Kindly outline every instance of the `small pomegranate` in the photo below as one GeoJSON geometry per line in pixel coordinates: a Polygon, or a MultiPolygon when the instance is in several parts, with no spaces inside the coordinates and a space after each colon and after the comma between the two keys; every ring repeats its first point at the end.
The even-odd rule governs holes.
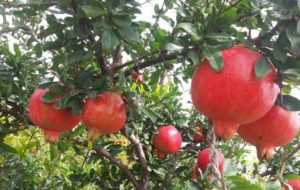
{"type": "Polygon", "coordinates": [[[198,127],[197,127],[194,134],[193,139],[194,137],[194,141],[204,141],[206,138],[205,132],[206,133],[205,129],[198,127]]]}
{"type": "Polygon", "coordinates": [[[300,179],[288,179],[287,184],[283,184],[282,186],[283,186],[285,190],[300,190],[300,179]],[[290,189],[288,186],[288,185],[291,187],[290,189]]]}
{"type": "Polygon", "coordinates": [[[46,142],[53,143],[57,143],[59,140],[59,136],[61,132],[69,131],[77,125],[81,121],[81,117],[72,113],[69,109],[55,109],[53,106],[54,103],[46,104],[41,101],[42,96],[49,90],[47,89],[36,89],[32,95],[29,101],[28,107],[29,111],[29,116],[32,122],[40,128],[44,129],[44,137],[46,142]]]}
{"type": "Polygon", "coordinates": [[[167,154],[172,154],[178,152],[181,146],[182,142],[182,138],[180,133],[175,127],[171,125],[166,125],[168,126],[163,126],[159,128],[158,127],[157,134],[154,135],[152,139],[153,144],[157,151],[157,155],[160,157],[167,154]]]}
{"type": "Polygon", "coordinates": [[[278,146],[282,146],[289,143],[297,134],[299,127],[300,123],[299,118],[297,112],[293,112],[285,110],[285,109],[278,105],[275,105],[266,115],[254,122],[244,125],[240,126],[238,130],[238,134],[246,141],[255,146],[256,146],[257,150],[258,156],[262,158],[271,159],[272,157],[273,149],[278,146]]]}
{"type": "Polygon", "coordinates": [[[121,94],[117,92],[107,92],[99,93],[95,99],[88,99],[85,103],[83,108],[82,117],[83,123],[87,126],[88,130],[88,138],[93,141],[97,139],[100,134],[110,134],[115,133],[119,131],[124,127],[126,120],[126,106],[123,99],[121,94]]]}
{"type": "Polygon", "coordinates": [[[142,74],[138,72],[134,72],[132,75],[132,79],[137,82],[143,82],[143,75],[142,74]]]}
{"type": "Polygon", "coordinates": [[[225,64],[220,72],[213,70],[208,60],[206,59],[198,66],[193,75],[191,87],[191,95],[194,106],[201,112],[212,120],[217,135],[226,140],[231,139],[234,135],[239,125],[248,123],[256,120],[261,117],[269,111],[274,103],[278,93],[279,93],[279,88],[275,81],[276,77],[274,72],[269,73],[260,79],[256,78],[254,68],[257,61],[261,58],[261,54],[260,54],[243,46],[239,45],[223,50],[221,53],[225,64]]]}
{"type": "MultiPolygon", "coordinates": [[[[200,168],[202,172],[205,172],[207,168],[208,164],[210,164],[210,157],[209,159],[210,154],[210,150],[211,149],[207,148],[203,150],[198,153],[197,164],[199,168],[200,168]]],[[[222,151],[217,150],[218,161],[219,165],[219,171],[221,172],[223,167],[224,157],[222,153],[220,152],[222,151]]]]}

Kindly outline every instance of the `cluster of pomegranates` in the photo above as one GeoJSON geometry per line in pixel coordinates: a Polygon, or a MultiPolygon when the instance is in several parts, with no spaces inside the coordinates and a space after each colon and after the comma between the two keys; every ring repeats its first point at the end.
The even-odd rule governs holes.
{"type": "Polygon", "coordinates": [[[193,103],[196,108],[212,120],[215,132],[220,137],[226,140],[231,139],[237,131],[244,140],[256,146],[258,154],[261,158],[271,159],[272,153],[274,147],[285,145],[290,142],[296,135],[300,125],[297,113],[289,111],[279,105],[274,104],[280,90],[276,82],[276,70],[270,61],[269,65],[272,71],[259,78],[255,74],[255,64],[261,59],[262,55],[241,45],[238,45],[221,51],[224,63],[221,71],[217,72],[211,67],[210,62],[206,59],[197,67],[192,78],[191,93],[193,103]]]}
{"type": "Polygon", "coordinates": [[[96,140],[100,134],[109,134],[114,133],[118,131],[124,127],[126,120],[126,107],[124,102],[120,93],[116,92],[105,92],[98,94],[95,99],[87,99],[83,107],[82,115],[75,115],[68,108],[62,109],[55,109],[53,106],[54,103],[46,104],[41,99],[48,89],[36,89],[30,99],[28,104],[29,112],[29,116],[34,124],[44,130],[44,135],[45,141],[52,143],[57,143],[59,140],[59,136],[61,132],[69,131],[79,124],[80,121],[82,120],[84,124],[88,127],[88,138],[92,140],[96,140]]]}

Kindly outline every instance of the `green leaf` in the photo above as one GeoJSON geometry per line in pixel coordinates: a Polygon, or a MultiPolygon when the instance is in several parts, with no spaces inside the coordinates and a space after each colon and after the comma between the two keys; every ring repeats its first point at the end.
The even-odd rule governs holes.
{"type": "Polygon", "coordinates": [[[96,6],[84,5],[82,6],[81,7],[81,8],[87,16],[93,18],[99,16],[100,16],[101,12],[101,8],[96,6]]]}
{"type": "Polygon", "coordinates": [[[50,158],[51,160],[52,161],[56,159],[58,155],[58,150],[57,145],[49,145],[50,158]]]}
{"type": "Polygon", "coordinates": [[[244,178],[240,176],[230,176],[229,178],[228,176],[228,181],[230,181],[229,186],[230,190],[264,190],[264,188],[257,184],[252,183],[244,178]]]}
{"type": "Polygon", "coordinates": [[[17,153],[17,151],[13,148],[6,144],[2,142],[0,142],[0,152],[6,152],[13,153],[17,153]]]}
{"type": "Polygon", "coordinates": [[[286,179],[300,179],[300,175],[292,174],[288,174],[283,177],[286,179]]]}
{"type": "Polygon", "coordinates": [[[105,30],[101,38],[101,42],[102,46],[105,50],[111,50],[116,47],[119,43],[119,39],[118,38],[114,32],[115,31],[109,30],[105,30]]]}
{"type": "Polygon", "coordinates": [[[123,15],[119,16],[114,16],[112,19],[115,24],[119,27],[130,27],[132,23],[131,20],[131,19],[129,15],[123,15]]]}
{"type": "Polygon", "coordinates": [[[236,166],[232,160],[230,159],[225,159],[224,163],[223,164],[223,172],[224,176],[235,176],[237,174],[237,170],[236,166]]]}
{"type": "Polygon", "coordinates": [[[202,48],[203,56],[207,58],[211,66],[216,72],[220,72],[222,69],[224,65],[224,62],[222,54],[219,51],[215,52],[210,48],[207,46],[203,46],[202,48]]]}
{"type": "Polygon", "coordinates": [[[145,108],[142,106],[141,105],[140,109],[142,113],[144,113],[154,124],[156,122],[157,118],[155,114],[156,113],[151,110],[152,109],[145,108]]]}
{"type": "Polygon", "coordinates": [[[159,80],[159,78],[161,74],[162,70],[161,69],[157,69],[151,76],[150,80],[149,85],[152,85],[150,86],[157,84],[159,80]]]}
{"type": "Polygon", "coordinates": [[[188,53],[187,58],[191,60],[193,64],[198,64],[199,62],[199,56],[197,52],[196,51],[192,51],[188,53]]]}
{"type": "Polygon", "coordinates": [[[196,28],[194,25],[195,24],[189,23],[181,23],[177,24],[176,28],[179,28],[183,30],[187,33],[193,36],[198,36],[196,28]]]}
{"type": "Polygon", "coordinates": [[[288,95],[283,95],[281,99],[281,97],[279,94],[278,101],[285,109],[286,109],[290,111],[300,111],[300,100],[292,96],[288,95]]]}
{"type": "Polygon", "coordinates": [[[129,41],[140,42],[140,37],[139,32],[135,30],[131,27],[123,28],[125,27],[120,27],[117,29],[122,38],[129,41]]]}
{"type": "Polygon", "coordinates": [[[167,43],[164,45],[164,49],[170,51],[175,51],[183,49],[183,47],[175,44],[173,43],[167,43]]]}
{"type": "Polygon", "coordinates": [[[256,62],[255,67],[255,74],[257,78],[262,78],[269,73],[273,71],[272,70],[270,66],[269,61],[265,56],[262,57],[256,62]]]}
{"type": "Polygon", "coordinates": [[[18,45],[14,43],[13,46],[16,57],[20,57],[22,55],[21,52],[21,51],[18,45]]]}

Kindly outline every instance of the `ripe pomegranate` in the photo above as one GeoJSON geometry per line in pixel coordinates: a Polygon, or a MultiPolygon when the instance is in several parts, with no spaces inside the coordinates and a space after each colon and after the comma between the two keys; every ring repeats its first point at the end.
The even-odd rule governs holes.
{"type": "Polygon", "coordinates": [[[143,80],[143,75],[142,74],[138,72],[134,72],[132,75],[132,79],[137,82],[142,82],[143,80]]]}
{"type": "Polygon", "coordinates": [[[180,133],[174,126],[170,125],[166,125],[159,128],[158,128],[157,132],[158,133],[153,136],[152,140],[154,147],[158,150],[157,155],[162,156],[160,155],[172,154],[178,152],[181,146],[182,142],[182,138],[180,133]]]}
{"type": "MultiPolygon", "coordinates": [[[[292,190],[300,190],[300,179],[288,179],[288,182],[287,182],[292,188],[292,190]]],[[[283,184],[284,189],[286,190],[290,190],[288,186],[285,184],[283,184]]]]}
{"type": "Polygon", "coordinates": [[[49,89],[36,89],[32,95],[29,101],[28,107],[29,111],[29,116],[32,122],[40,128],[44,129],[44,137],[46,142],[53,143],[57,143],[59,140],[59,136],[61,132],[68,131],[75,127],[79,123],[82,118],[78,115],[72,114],[69,109],[55,109],[53,106],[54,103],[47,104],[42,102],[41,98],[49,89]]]}
{"type": "MultiPolygon", "coordinates": [[[[210,157],[209,159],[210,154],[210,150],[211,149],[207,148],[203,150],[198,153],[197,164],[199,168],[200,168],[202,172],[205,172],[207,168],[208,164],[210,164],[210,157]]],[[[223,167],[224,157],[222,153],[220,152],[222,151],[217,150],[218,161],[219,165],[219,171],[221,172],[223,167]]]]}
{"type": "Polygon", "coordinates": [[[194,137],[194,141],[204,141],[206,138],[205,132],[206,133],[205,129],[198,127],[197,127],[194,134],[193,139],[194,137]]]}
{"type": "Polygon", "coordinates": [[[110,134],[115,133],[119,131],[124,127],[126,120],[126,106],[123,99],[121,94],[117,92],[110,92],[106,91],[97,95],[96,99],[88,99],[85,103],[83,108],[82,117],[83,123],[87,126],[88,130],[88,138],[93,141],[97,139],[100,134],[110,134]]]}
{"type": "Polygon", "coordinates": [[[239,126],[238,133],[243,139],[251,144],[256,146],[257,150],[258,156],[262,158],[271,159],[272,157],[273,149],[278,146],[282,146],[289,143],[297,134],[299,127],[300,123],[299,118],[297,112],[293,112],[285,110],[285,109],[278,105],[274,105],[268,113],[261,118],[251,123],[245,125],[239,126]]]}
{"type": "Polygon", "coordinates": [[[201,112],[212,120],[217,135],[226,140],[231,139],[234,135],[239,125],[248,123],[254,121],[263,116],[266,112],[270,110],[275,101],[276,97],[279,92],[279,88],[277,84],[275,84],[275,72],[272,72],[259,79],[255,75],[254,69],[256,62],[262,57],[259,53],[240,45],[229,48],[221,52],[225,64],[220,72],[213,70],[208,60],[206,59],[198,66],[193,75],[191,87],[191,95],[194,106],[201,112]]]}

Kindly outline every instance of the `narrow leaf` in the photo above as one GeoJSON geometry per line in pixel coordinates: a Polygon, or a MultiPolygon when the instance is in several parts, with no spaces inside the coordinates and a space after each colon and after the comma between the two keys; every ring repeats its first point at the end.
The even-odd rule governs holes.
{"type": "Polygon", "coordinates": [[[102,47],[107,50],[113,49],[113,48],[119,44],[119,40],[118,38],[112,30],[105,30],[102,36],[101,41],[102,47]]]}
{"type": "Polygon", "coordinates": [[[215,52],[207,46],[203,46],[202,50],[203,52],[204,58],[205,56],[208,60],[211,66],[216,72],[220,72],[222,69],[224,65],[224,62],[222,54],[219,51],[215,52]]]}
{"type": "Polygon", "coordinates": [[[286,109],[290,111],[300,111],[300,100],[292,96],[288,95],[283,95],[281,99],[281,96],[279,96],[279,103],[286,109]]]}
{"type": "Polygon", "coordinates": [[[179,28],[183,30],[187,33],[193,36],[197,36],[197,32],[195,28],[197,28],[191,23],[179,23],[176,28],[179,28]]]}
{"type": "Polygon", "coordinates": [[[272,71],[271,66],[270,68],[269,62],[267,58],[263,56],[263,57],[256,62],[255,67],[255,74],[257,78],[261,78],[263,77],[272,71]]]}

